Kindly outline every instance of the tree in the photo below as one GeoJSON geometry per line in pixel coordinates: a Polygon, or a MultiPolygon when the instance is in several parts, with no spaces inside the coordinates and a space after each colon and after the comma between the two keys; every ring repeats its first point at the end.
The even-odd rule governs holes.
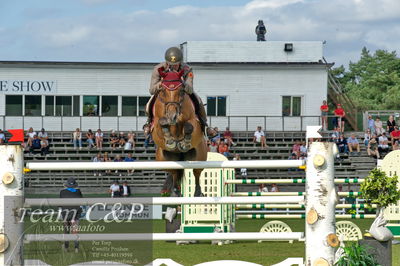
{"type": "Polygon", "coordinates": [[[331,70],[331,74],[335,76],[341,85],[343,90],[354,102],[359,109],[364,110],[400,110],[400,60],[395,51],[391,52],[383,50],[378,50],[373,54],[364,47],[361,52],[361,56],[359,61],[354,63],[350,62],[348,71],[342,66],[331,70]]]}

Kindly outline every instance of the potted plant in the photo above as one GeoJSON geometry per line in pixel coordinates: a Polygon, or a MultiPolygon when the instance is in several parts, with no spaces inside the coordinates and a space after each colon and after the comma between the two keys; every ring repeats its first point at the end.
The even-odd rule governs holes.
{"type": "Polygon", "coordinates": [[[362,265],[375,266],[379,265],[374,256],[367,247],[362,246],[356,243],[351,243],[351,244],[344,246],[346,247],[340,247],[344,249],[343,250],[340,255],[341,255],[337,262],[333,265],[338,266],[357,266],[362,265]]]}
{"type": "Polygon", "coordinates": [[[398,182],[398,176],[388,177],[385,172],[379,169],[374,168],[370,173],[365,179],[365,180],[360,187],[360,191],[367,204],[377,204],[376,216],[377,216],[370,228],[370,233],[376,240],[381,241],[387,241],[393,238],[393,235],[390,230],[385,227],[386,221],[383,216],[384,210],[386,207],[392,204],[396,204],[400,197],[400,191],[397,186],[398,182]]]}

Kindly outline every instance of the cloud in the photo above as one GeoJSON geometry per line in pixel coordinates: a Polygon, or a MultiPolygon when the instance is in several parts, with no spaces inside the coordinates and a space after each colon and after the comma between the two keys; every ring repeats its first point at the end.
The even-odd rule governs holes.
{"type": "MultiPolygon", "coordinates": [[[[259,19],[263,19],[267,28],[267,40],[301,41],[318,40],[326,40],[325,55],[328,61],[335,61],[339,64],[346,64],[358,57],[363,46],[367,46],[369,50],[382,49],[397,50],[400,45],[400,19],[397,11],[400,10],[400,0],[324,0],[316,1],[294,0],[254,0],[240,6],[202,6],[198,4],[170,6],[166,8],[155,8],[150,5],[128,5],[126,1],[92,0],[80,0],[82,5],[79,11],[69,14],[60,10],[57,16],[30,16],[25,23],[10,25],[2,24],[2,35],[8,38],[0,41],[0,57],[4,60],[66,60],[87,61],[155,61],[162,60],[165,49],[170,46],[178,45],[184,41],[207,40],[251,41],[256,39],[254,29],[259,19]],[[94,9],[85,4],[105,3],[107,1],[107,8],[94,9]]],[[[24,21],[21,17],[15,17],[7,20],[24,21]]]]}

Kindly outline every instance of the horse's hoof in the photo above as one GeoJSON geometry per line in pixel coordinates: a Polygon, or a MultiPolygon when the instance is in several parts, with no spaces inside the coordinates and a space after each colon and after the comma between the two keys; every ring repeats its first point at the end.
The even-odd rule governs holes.
{"type": "Polygon", "coordinates": [[[201,190],[201,187],[200,186],[196,186],[195,190],[194,197],[204,197],[204,195],[201,190]]]}
{"type": "Polygon", "coordinates": [[[168,140],[167,142],[166,140],[165,146],[168,150],[172,150],[176,149],[177,145],[177,144],[176,142],[172,140],[168,140]]]}
{"type": "Polygon", "coordinates": [[[179,151],[185,153],[189,151],[192,147],[190,143],[186,143],[185,141],[182,141],[178,143],[178,147],[179,151]]]}

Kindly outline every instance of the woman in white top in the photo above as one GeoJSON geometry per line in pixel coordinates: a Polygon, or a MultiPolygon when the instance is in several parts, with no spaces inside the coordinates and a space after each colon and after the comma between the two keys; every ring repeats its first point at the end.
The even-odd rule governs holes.
{"type": "Polygon", "coordinates": [[[374,123],[375,127],[375,131],[377,135],[377,136],[382,135],[382,134],[384,131],[382,121],[381,122],[380,117],[377,117],[374,123]]]}
{"type": "Polygon", "coordinates": [[[81,132],[79,128],[76,128],[75,132],[73,134],[73,139],[74,149],[77,149],[78,145],[80,150],[82,147],[82,136],[81,132]]]}
{"type": "Polygon", "coordinates": [[[32,142],[34,138],[35,135],[36,137],[37,133],[35,131],[34,132],[32,127],[30,127],[26,135],[27,139],[28,138],[27,140],[26,147],[28,147],[32,146],[32,142]]]}
{"type": "Polygon", "coordinates": [[[125,150],[133,150],[135,147],[135,132],[134,134],[131,130],[128,134],[128,140],[125,146],[125,150]]]}
{"type": "Polygon", "coordinates": [[[102,149],[103,143],[103,138],[104,134],[102,133],[101,129],[98,129],[95,135],[96,145],[97,149],[102,149]]]}

